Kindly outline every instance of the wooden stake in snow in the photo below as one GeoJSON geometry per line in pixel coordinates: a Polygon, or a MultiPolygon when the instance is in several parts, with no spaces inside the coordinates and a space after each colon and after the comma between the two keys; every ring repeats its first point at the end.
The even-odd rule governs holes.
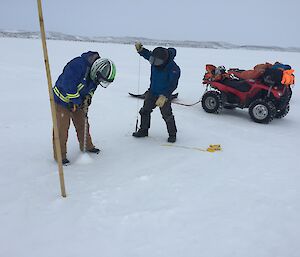
{"type": "Polygon", "coordinates": [[[52,82],[51,78],[49,62],[47,49],[46,40],[43,17],[41,0],[37,0],[39,17],[40,29],[43,48],[44,58],[45,65],[48,83],[48,88],[50,100],[51,109],[52,117],[54,132],[54,142],[56,150],[57,156],[58,167],[60,183],[61,193],[62,197],[66,197],[63,168],[62,163],[61,149],[59,141],[59,135],[56,116],[56,112],[53,94],[52,87],[52,82]]]}

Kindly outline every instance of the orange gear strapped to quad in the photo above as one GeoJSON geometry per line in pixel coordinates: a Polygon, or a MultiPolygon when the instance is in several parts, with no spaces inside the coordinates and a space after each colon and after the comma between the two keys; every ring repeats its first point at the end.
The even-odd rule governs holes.
{"type": "Polygon", "coordinates": [[[206,64],[206,72],[202,81],[206,86],[206,90],[202,98],[202,106],[205,111],[209,113],[219,113],[222,108],[228,109],[241,108],[249,108],[249,114],[252,120],[259,123],[269,123],[275,118],[282,118],[288,114],[290,107],[289,103],[292,95],[291,85],[295,83],[294,71],[290,66],[277,62],[274,64],[266,63],[257,65],[251,70],[229,69],[227,72],[224,66],[217,67],[211,64],[206,64]]]}

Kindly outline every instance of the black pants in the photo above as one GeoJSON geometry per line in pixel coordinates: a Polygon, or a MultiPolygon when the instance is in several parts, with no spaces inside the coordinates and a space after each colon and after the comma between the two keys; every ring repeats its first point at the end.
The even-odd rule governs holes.
{"type": "MultiPolygon", "coordinates": [[[[141,120],[141,124],[140,128],[143,129],[148,130],[150,127],[151,113],[156,107],[155,103],[158,98],[158,97],[153,95],[148,91],[145,96],[145,98],[143,106],[140,110],[141,120]]],[[[171,102],[169,99],[160,110],[161,112],[162,117],[166,123],[167,128],[169,135],[176,135],[177,130],[173,113],[172,114],[171,102]]]]}

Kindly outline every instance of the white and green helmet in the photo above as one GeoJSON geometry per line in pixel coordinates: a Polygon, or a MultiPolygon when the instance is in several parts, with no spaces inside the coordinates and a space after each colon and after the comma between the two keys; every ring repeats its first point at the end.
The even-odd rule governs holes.
{"type": "Polygon", "coordinates": [[[110,83],[114,81],[116,73],[116,69],[115,65],[111,60],[104,58],[98,58],[92,65],[90,73],[90,78],[95,82],[93,83],[99,84],[103,87],[106,88],[110,83]]]}

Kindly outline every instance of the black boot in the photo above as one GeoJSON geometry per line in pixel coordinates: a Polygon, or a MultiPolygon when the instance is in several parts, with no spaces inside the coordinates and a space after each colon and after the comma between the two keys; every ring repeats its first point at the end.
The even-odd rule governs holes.
{"type": "Polygon", "coordinates": [[[100,149],[99,149],[95,147],[94,147],[91,149],[87,150],[87,152],[92,153],[99,154],[100,153],[100,149]]]}
{"type": "Polygon", "coordinates": [[[167,141],[171,143],[177,142],[176,141],[176,135],[169,135],[168,140],[167,141]]]}
{"type": "Polygon", "coordinates": [[[64,166],[68,166],[66,165],[70,164],[70,161],[66,158],[64,159],[62,159],[62,165],[64,166]]]}
{"type": "Polygon", "coordinates": [[[139,129],[138,131],[133,133],[132,136],[137,137],[147,137],[148,135],[148,130],[146,129],[139,129]]]}

